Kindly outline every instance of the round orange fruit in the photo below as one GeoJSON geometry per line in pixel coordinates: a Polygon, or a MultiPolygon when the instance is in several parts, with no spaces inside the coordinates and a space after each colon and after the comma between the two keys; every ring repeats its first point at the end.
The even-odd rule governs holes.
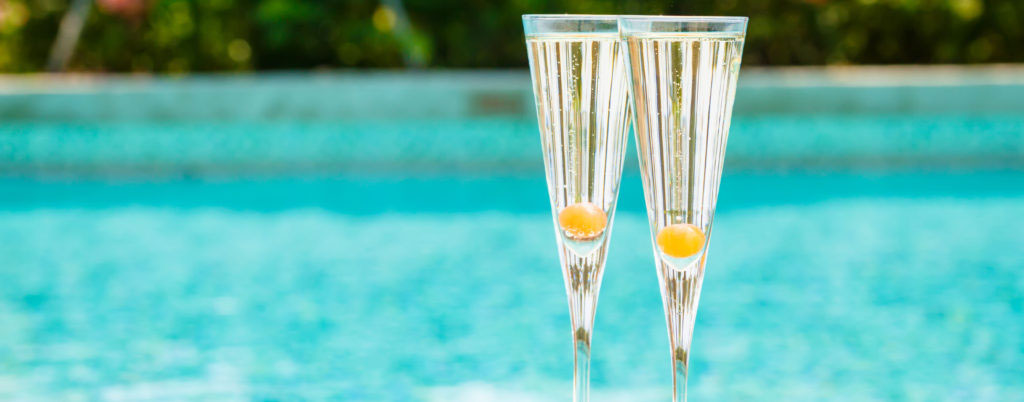
{"type": "Polygon", "coordinates": [[[598,237],[604,231],[607,224],[607,215],[602,209],[593,203],[586,202],[582,202],[567,206],[559,213],[558,218],[559,224],[565,232],[567,236],[575,240],[586,240],[598,237]]]}
{"type": "Polygon", "coordinates": [[[664,253],[672,257],[683,258],[691,256],[699,252],[703,247],[706,239],[704,234],[697,226],[687,223],[680,223],[667,226],[660,230],[656,237],[656,241],[658,245],[664,253]]]}

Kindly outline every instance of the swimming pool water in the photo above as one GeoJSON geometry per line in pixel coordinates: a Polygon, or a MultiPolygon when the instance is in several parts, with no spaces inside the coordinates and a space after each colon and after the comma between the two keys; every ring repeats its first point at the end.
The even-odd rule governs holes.
{"type": "MultiPolygon", "coordinates": [[[[541,167],[536,121],[520,117],[478,117],[438,119],[365,119],[310,121],[295,118],[266,121],[174,120],[12,120],[0,125],[0,173],[81,175],[86,174],[139,175],[214,175],[291,172],[296,173],[349,172],[466,171],[506,172],[512,170],[536,174],[541,167]]],[[[936,167],[962,166],[994,168],[1024,168],[1024,114],[980,114],[962,113],[909,115],[891,114],[793,114],[787,115],[737,115],[733,120],[726,159],[727,166],[748,168],[921,166],[936,167]]],[[[631,143],[625,169],[636,169],[635,152],[631,143]]]]}
{"type": "MultiPolygon", "coordinates": [[[[528,73],[514,71],[302,74],[185,77],[17,77],[0,83],[0,400],[293,400],[568,401],[572,372],[569,321],[545,188],[528,73]]],[[[1024,400],[1024,250],[1024,120],[1018,96],[1024,85],[1018,68],[913,69],[745,70],[740,85],[692,355],[691,400],[1024,400]]],[[[660,401],[671,395],[667,344],[635,156],[630,149],[596,322],[592,384],[594,401],[660,401]]]]}
{"type": "MultiPolygon", "coordinates": [[[[340,399],[365,400],[567,400],[571,389],[571,352],[568,315],[541,175],[404,174],[340,175],[181,179],[10,177],[0,179],[0,387],[0,399],[83,400],[193,399],[244,400],[340,399]]],[[[692,400],[1024,400],[1024,229],[1024,173],[1017,171],[878,171],[728,173],[724,180],[695,335],[690,393],[692,400]]],[[[638,177],[626,174],[596,321],[592,379],[594,400],[666,400],[670,391],[667,342],[638,177]]]]}

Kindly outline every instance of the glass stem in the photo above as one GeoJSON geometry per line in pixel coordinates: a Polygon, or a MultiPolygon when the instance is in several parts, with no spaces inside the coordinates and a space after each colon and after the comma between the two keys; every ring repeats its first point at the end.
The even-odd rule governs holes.
{"type": "Polygon", "coordinates": [[[702,259],[688,271],[677,271],[662,262],[660,279],[662,283],[663,302],[665,307],[671,351],[673,378],[673,402],[684,402],[686,398],[689,356],[695,319],[697,311],[703,277],[704,259],[702,259]]]}
{"type": "Polygon", "coordinates": [[[590,369],[591,347],[594,319],[604,262],[604,245],[603,247],[586,257],[569,256],[569,251],[563,251],[567,261],[564,267],[572,327],[574,354],[574,381],[573,402],[589,402],[590,369]]]}
{"type": "Polygon", "coordinates": [[[574,331],[574,347],[575,351],[574,362],[574,381],[573,402],[585,402],[589,401],[589,377],[591,348],[590,347],[590,334],[585,328],[579,328],[574,331]]]}
{"type": "Polygon", "coordinates": [[[688,361],[688,354],[682,347],[677,347],[673,353],[672,365],[673,367],[673,402],[685,402],[686,400],[688,361]]]}

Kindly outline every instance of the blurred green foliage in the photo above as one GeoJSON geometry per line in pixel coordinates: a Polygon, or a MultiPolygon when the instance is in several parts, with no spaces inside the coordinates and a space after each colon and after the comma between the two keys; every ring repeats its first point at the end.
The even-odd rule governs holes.
{"type": "MultiPolygon", "coordinates": [[[[744,63],[767,65],[1024,62],[1024,0],[641,0],[626,2],[603,0],[466,0],[99,0],[89,11],[70,69],[92,71],[196,71],[425,66],[461,68],[480,67],[521,67],[526,65],[520,17],[522,13],[565,13],[713,15],[746,15],[751,17],[744,63]],[[135,1],[142,5],[135,13],[121,12],[114,6],[135,1]]],[[[0,72],[42,71],[69,0],[0,0],[0,72]]]]}

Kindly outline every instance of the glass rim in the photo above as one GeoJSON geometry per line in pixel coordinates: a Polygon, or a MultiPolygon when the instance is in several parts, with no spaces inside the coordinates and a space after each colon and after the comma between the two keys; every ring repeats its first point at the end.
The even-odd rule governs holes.
{"type": "Polygon", "coordinates": [[[664,15],[618,15],[619,20],[626,20],[638,22],[647,21],[693,23],[707,22],[718,23],[743,23],[748,22],[749,17],[743,16],[686,16],[664,15]]]}
{"type": "Polygon", "coordinates": [[[614,35],[619,33],[619,22],[618,15],[582,14],[523,14],[522,19],[524,31],[528,39],[546,37],[560,37],[568,35],[584,34],[589,35],[614,35]]]}
{"type": "Polygon", "coordinates": [[[569,20],[592,21],[608,20],[617,22],[620,15],[612,14],[522,14],[522,20],[569,20]]]}

